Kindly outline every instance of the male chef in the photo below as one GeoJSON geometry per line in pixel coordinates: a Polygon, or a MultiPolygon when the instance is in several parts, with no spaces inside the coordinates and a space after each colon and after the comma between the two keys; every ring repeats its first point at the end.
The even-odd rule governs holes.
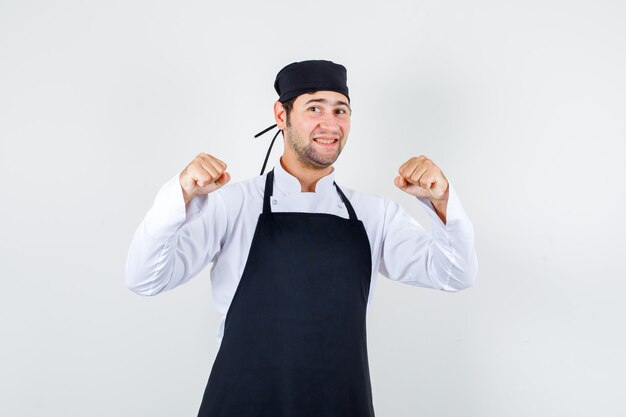
{"type": "MultiPolygon", "coordinates": [[[[269,173],[231,184],[227,164],[214,155],[202,152],[160,189],[153,205],[136,232],[127,259],[126,284],[133,292],[151,296],[185,283],[212,262],[211,278],[213,303],[222,317],[218,334],[219,349],[208,380],[198,416],[206,417],[374,417],[366,341],[366,314],[377,273],[402,283],[454,292],[472,286],[477,272],[473,228],[452,186],[438,166],[425,156],[409,157],[388,181],[415,198],[415,204],[422,205],[433,221],[432,232],[427,232],[396,203],[336,184],[333,165],[346,145],[352,118],[345,66],[328,61],[315,60],[290,63],[278,73],[274,85],[279,97],[274,104],[275,126],[284,137],[284,152],[269,173]]],[[[388,175],[374,167],[357,167],[365,175],[388,175]]]]}

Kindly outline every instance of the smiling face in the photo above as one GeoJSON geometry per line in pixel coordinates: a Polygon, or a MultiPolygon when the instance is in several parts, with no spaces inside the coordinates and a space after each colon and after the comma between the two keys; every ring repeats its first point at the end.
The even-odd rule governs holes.
{"type": "MultiPolygon", "coordinates": [[[[285,156],[289,158],[295,156],[300,163],[307,168],[322,169],[327,168],[335,162],[345,145],[350,128],[350,109],[348,99],[342,94],[331,91],[319,91],[298,96],[295,101],[288,117],[281,118],[284,126],[279,123],[279,128],[283,129],[285,140],[285,156]]],[[[279,109],[283,107],[279,105],[279,109]]]]}

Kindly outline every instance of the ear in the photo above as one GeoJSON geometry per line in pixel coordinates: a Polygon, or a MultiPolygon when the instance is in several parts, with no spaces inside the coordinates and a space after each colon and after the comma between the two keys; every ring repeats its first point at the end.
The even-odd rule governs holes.
{"type": "Polygon", "coordinates": [[[286,112],[284,108],[282,103],[280,101],[276,101],[274,104],[274,115],[277,126],[279,130],[284,130],[286,127],[286,112]]]}

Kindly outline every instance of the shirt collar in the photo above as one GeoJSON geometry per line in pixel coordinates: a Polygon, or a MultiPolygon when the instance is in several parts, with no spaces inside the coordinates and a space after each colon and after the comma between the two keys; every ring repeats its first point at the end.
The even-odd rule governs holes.
{"type": "MultiPolygon", "coordinates": [[[[274,166],[274,176],[275,188],[279,189],[282,193],[286,195],[290,194],[301,193],[301,185],[298,179],[286,171],[282,166],[279,160],[274,166]]],[[[331,173],[321,178],[316,184],[315,193],[325,193],[334,190],[334,167],[332,167],[331,173]]]]}

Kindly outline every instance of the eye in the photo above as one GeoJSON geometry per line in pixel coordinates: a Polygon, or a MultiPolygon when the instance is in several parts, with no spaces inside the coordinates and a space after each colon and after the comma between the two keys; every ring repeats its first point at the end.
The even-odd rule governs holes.
{"type": "Polygon", "coordinates": [[[342,108],[338,109],[337,109],[336,113],[340,115],[342,115],[347,114],[347,110],[342,108]]]}
{"type": "Polygon", "coordinates": [[[320,111],[319,107],[315,106],[312,106],[307,109],[314,112],[318,112],[320,111]]]}

